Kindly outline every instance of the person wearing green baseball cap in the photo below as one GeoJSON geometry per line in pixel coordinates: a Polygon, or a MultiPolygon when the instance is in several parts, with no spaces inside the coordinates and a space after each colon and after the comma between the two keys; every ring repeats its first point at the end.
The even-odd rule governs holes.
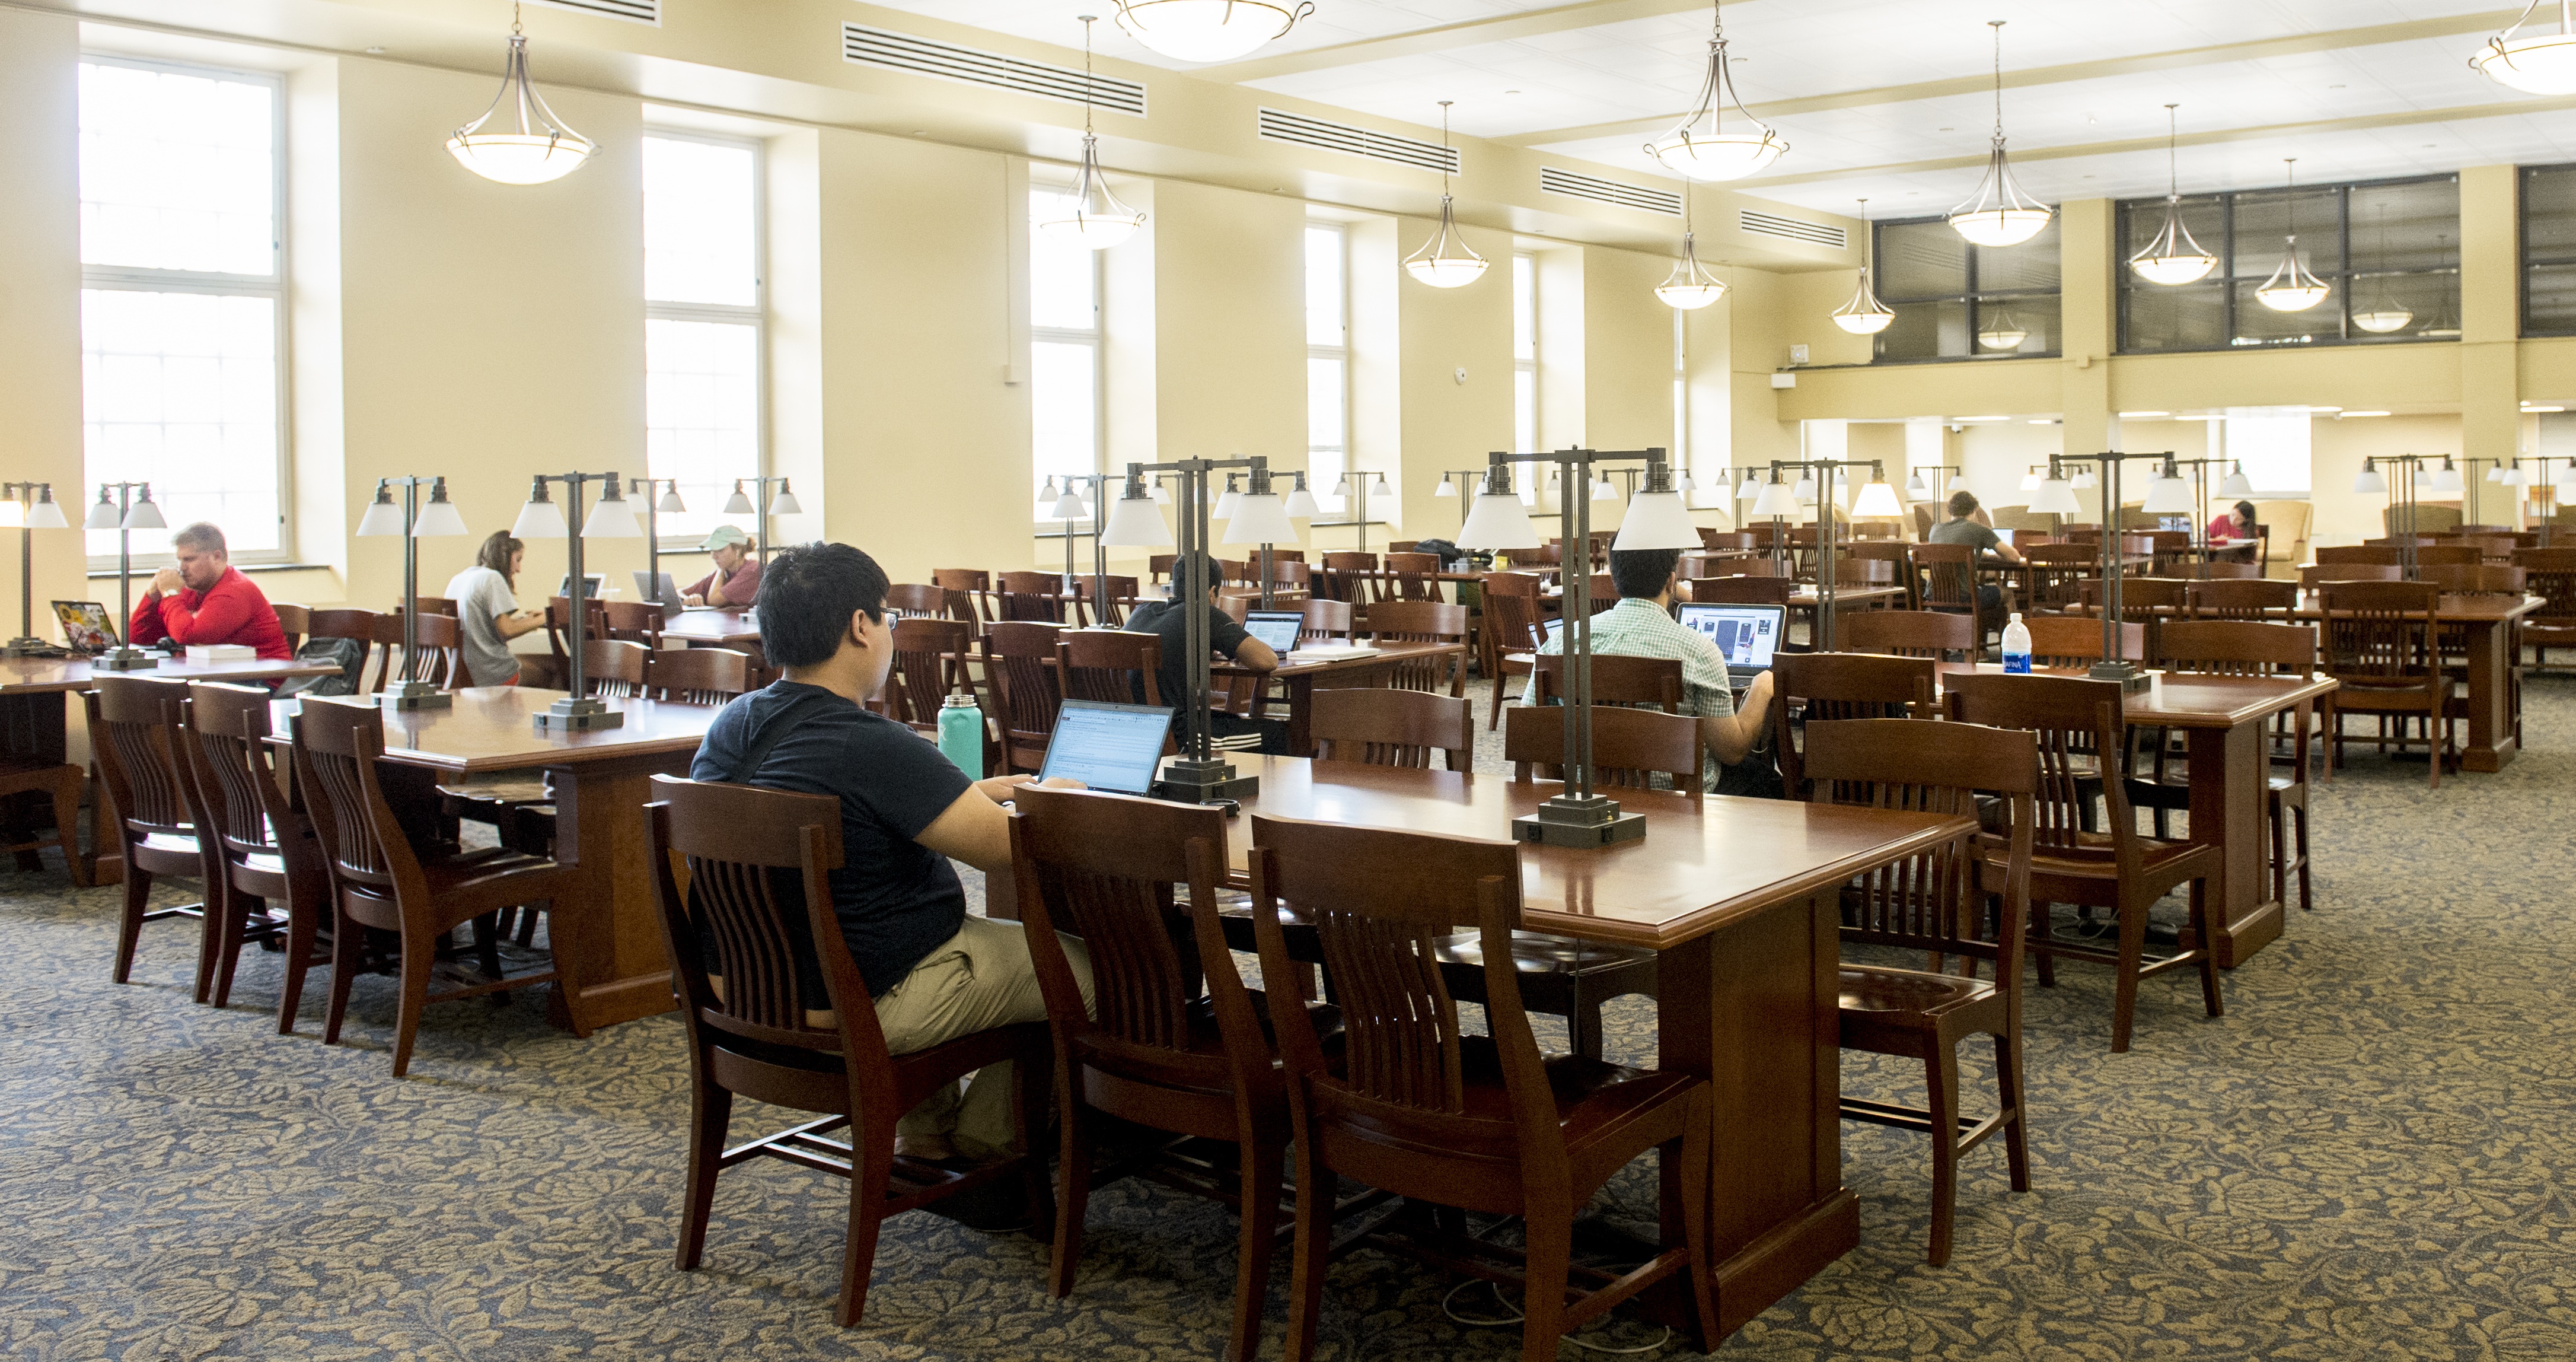
{"type": "Polygon", "coordinates": [[[728,524],[715,527],[701,546],[713,556],[713,571],[683,591],[683,603],[688,606],[710,606],[734,609],[751,609],[755,601],[762,567],[754,554],[755,544],[752,538],[736,526],[728,524]]]}

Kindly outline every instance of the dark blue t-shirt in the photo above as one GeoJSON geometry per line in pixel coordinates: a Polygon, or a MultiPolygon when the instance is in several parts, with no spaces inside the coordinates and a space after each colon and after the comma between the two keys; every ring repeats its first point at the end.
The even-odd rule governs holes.
{"type": "MultiPolygon", "coordinates": [[[[913,840],[972,786],[965,774],[912,729],[839,699],[810,709],[776,744],[746,783],[840,799],[844,866],[830,875],[835,911],[844,937],[871,994],[880,997],[902,981],[919,962],[961,929],[966,907],[963,887],[948,859],[913,840]]],[[[691,766],[691,778],[703,781],[732,781],[742,760],[764,735],[765,721],[802,697],[827,693],[816,687],[782,680],[731,701],[710,725],[691,766]]]]}

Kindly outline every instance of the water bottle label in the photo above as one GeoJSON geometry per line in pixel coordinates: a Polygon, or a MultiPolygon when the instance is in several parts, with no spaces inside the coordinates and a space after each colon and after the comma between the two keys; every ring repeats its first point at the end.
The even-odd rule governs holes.
{"type": "Polygon", "coordinates": [[[2004,657],[2003,670],[2009,674],[2027,674],[2031,672],[2031,656],[2026,653],[2017,654],[2007,653],[2004,657]]]}

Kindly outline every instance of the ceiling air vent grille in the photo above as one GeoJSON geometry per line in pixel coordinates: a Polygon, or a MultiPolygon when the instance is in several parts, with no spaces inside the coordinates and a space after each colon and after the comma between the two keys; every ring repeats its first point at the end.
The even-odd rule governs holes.
{"type": "Polygon", "coordinates": [[[843,57],[846,61],[1001,89],[1047,99],[1090,104],[1101,109],[1143,117],[1146,113],[1146,88],[1143,83],[1099,74],[1088,78],[1081,71],[851,23],[842,24],[843,57]]]}
{"type": "Polygon", "coordinates": [[[1455,148],[1336,123],[1262,106],[1257,112],[1257,131],[1260,138],[1378,159],[1427,170],[1457,173],[1461,162],[1455,148]]]}
{"type": "Polygon", "coordinates": [[[1681,216],[1682,204],[1679,195],[1668,191],[1629,184],[1543,165],[1540,172],[1540,187],[1545,192],[1588,199],[1617,206],[1673,216],[1681,216]]]}
{"type": "Polygon", "coordinates": [[[659,25],[661,0],[534,0],[534,2],[548,7],[654,25],[659,25]]]}
{"type": "Polygon", "coordinates": [[[1756,212],[1739,210],[1739,227],[1744,233],[1769,236],[1841,250],[1849,246],[1847,234],[1844,228],[1756,212]]]}

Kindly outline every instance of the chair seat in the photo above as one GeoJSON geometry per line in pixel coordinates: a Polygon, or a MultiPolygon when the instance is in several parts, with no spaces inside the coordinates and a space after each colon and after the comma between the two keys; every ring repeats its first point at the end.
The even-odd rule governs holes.
{"type": "Polygon", "coordinates": [[[138,838],[135,845],[138,850],[146,852],[159,852],[193,857],[200,853],[200,843],[196,837],[188,835],[155,832],[138,838]]]}
{"type": "MultiPolygon", "coordinates": [[[[1654,1107],[1697,1081],[1688,1074],[1637,1069],[1566,1053],[1547,1057],[1542,1061],[1568,1145],[1575,1145],[1635,1113],[1654,1107]]],[[[1506,1121],[1512,1117],[1497,1050],[1489,1036],[1466,1036],[1462,1046],[1463,1114],[1469,1118],[1506,1121]]]]}
{"type": "Polygon", "coordinates": [[[1914,1018],[1928,1019],[1994,998],[1997,990],[1991,982],[1966,976],[1896,968],[1845,964],[1838,973],[1839,1009],[1845,1013],[1871,1014],[1880,1020],[1899,1021],[1914,1018]]]}
{"type": "MultiPolygon", "coordinates": [[[[1512,935],[1513,966],[1519,974],[1560,974],[1582,976],[1613,972],[1653,962],[1654,953],[1637,949],[1586,942],[1574,938],[1516,930],[1512,935]]],[[[1435,944],[1435,957],[1440,964],[1482,968],[1484,958],[1477,932],[1460,932],[1435,944]]]]}

